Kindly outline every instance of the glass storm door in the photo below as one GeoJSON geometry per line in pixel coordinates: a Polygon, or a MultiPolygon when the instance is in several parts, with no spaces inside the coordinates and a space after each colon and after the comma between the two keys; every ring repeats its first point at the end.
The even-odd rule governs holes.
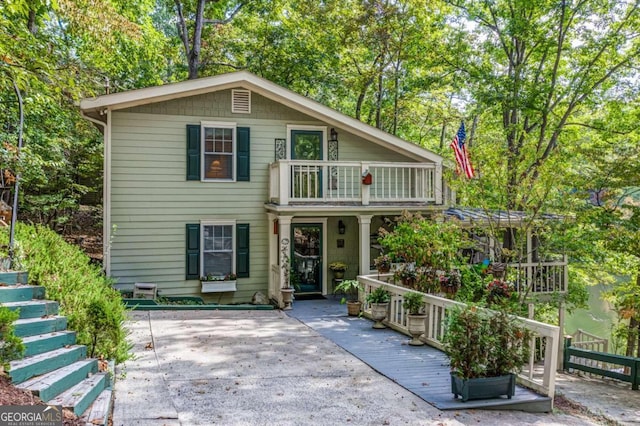
{"type": "MultiPolygon", "coordinates": [[[[308,164],[307,165],[294,165],[292,172],[292,198],[322,198],[322,167],[308,164]]],[[[291,159],[300,160],[323,160],[323,155],[322,149],[323,145],[323,131],[296,130],[291,130],[291,159]]]]}
{"type": "Polygon", "coordinates": [[[322,225],[320,224],[292,224],[292,243],[291,283],[297,292],[303,293],[322,292],[322,225]]]}

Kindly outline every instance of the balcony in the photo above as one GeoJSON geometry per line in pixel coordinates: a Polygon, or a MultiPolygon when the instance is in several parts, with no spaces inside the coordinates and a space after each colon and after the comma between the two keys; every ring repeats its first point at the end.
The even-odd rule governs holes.
{"type": "Polygon", "coordinates": [[[421,204],[442,205],[446,199],[443,195],[444,186],[442,176],[442,164],[410,163],[354,162],[287,160],[280,160],[270,165],[270,202],[283,206],[293,204],[350,203],[366,206],[372,204],[421,204]]]}

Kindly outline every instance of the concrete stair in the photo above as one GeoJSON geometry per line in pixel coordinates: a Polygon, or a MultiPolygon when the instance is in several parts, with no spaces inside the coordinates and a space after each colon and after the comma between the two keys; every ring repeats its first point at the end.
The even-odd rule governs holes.
{"type": "Polygon", "coordinates": [[[68,331],[66,318],[58,315],[59,304],[45,299],[44,287],[26,285],[19,281],[24,281],[27,277],[21,276],[15,279],[5,278],[0,285],[0,304],[20,313],[20,317],[14,324],[16,334],[22,338],[25,346],[24,358],[10,362],[9,374],[15,386],[30,391],[48,404],[60,405],[71,410],[82,418],[88,425],[108,425],[112,399],[111,381],[108,373],[98,372],[98,359],[86,358],[87,350],[86,346],[76,344],[76,332],[68,331]]]}

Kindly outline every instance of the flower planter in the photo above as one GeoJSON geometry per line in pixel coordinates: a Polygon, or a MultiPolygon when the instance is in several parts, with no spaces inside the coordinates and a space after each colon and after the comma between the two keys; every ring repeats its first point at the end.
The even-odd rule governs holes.
{"type": "Polygon", "coordinates": [[[409,345],[416,346],[421,346],[425,344],[419,338],[425,331],[426,327],[425,322],[427,315],[423,314],[418,315],[410,314],[407,317],[407,327],[409,332],[412,336],[412,340],[409,341],[409,345]]]}
{"type": "Polygon", "coordinates": [[[201,281],[201,292],[204,293],[221,292],[225,292],[236,291],[236,280],[230,281],[232,280],[223,281],[219,280],[217,281],[201,281]]]}
{"type": "Polygon", "coordinates": [[[373,320],[376,321],[372,328],[383,329],[387,327],[381,322],[387,317],[388,303],[371,303],[371,315],[373,320]]]}
{"type": "Polygon", "coordinates": [[[282,301],[284,305],[283,310],[290,310],[292,309],[292,305],[294,289],[292,288],[281,288],[281,291],[282,301]]]}
{"type": "Polygon", "coordinates": [[[333,270],[334,278],[339,279],[343,279],[345,271],[341,270],[333,270]]]}
{"type": "Polygon", "coordinates": [[[360,314],[361,306],[361,302],[359,301],[347,301],[347,311],[349,316],[357,316],[360,314]]]}
{"type": "Polygon", "coordinates": [[[463,379],[451,372],[451,391],[456,399],[459,394],[462,398],[462,402],[472,399],[482,399],[495,398],[504,395],[510,400],[515,393],[515,388],[516,378],[515,374],[511,374],[495,377],[463,379]]]}

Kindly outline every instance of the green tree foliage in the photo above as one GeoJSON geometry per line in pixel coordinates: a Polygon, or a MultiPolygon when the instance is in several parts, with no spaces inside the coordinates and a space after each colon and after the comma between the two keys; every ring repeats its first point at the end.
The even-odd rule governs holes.
{"type": "Polygon", "coordinates": [[[82,97],[104,92],[106,84],[119,90],[162,83],[160,71],[165,64],[164,36],[153,28],[149,15],[155,3],[149,0],[135,2],[102,0],[95,2],[76,0],[54,1],[13,1],[0,4],[0,116],[5,124],[0,130],[0,168],[22,176],[20,210],[36,221],[52,225],[65,223],[71,210],[77,208],[79,198],[90,189],[99,191],[102,160],[101,138],[91,124],[81,118],[76,103],[82,97]],[[13,81],[17,84],[24,97],[25,124],[24,135],[25,148],[19,161],[16,155],[17,100],[13,91],[13,81]]]}

